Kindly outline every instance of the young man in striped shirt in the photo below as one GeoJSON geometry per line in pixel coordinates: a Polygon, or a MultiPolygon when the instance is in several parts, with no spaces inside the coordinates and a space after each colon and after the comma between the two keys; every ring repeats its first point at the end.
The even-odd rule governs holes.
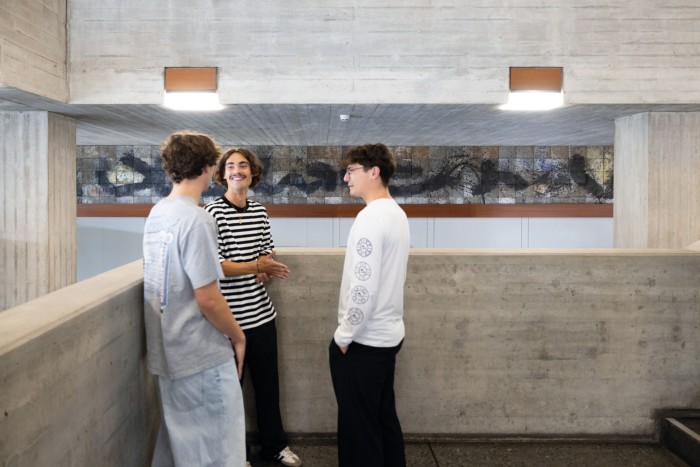
{"type": "Polygon", "coordinates": [[[270,300],[263,283],[273,277],[286,278],[289,273],[288,267],[273,258],[274,248],[266,209],[260,204],[247,198],[248,190],[259,183],[263,174],[262,165],[254,154],[247,149],[236,148],[227,151],[220,160],[215,180],[227,189],[224,196],[206,205],[205,210],[212,214],[218,227],[218,243],[219,257],[225,278],[220,280],[221,289],[246,336],[247,347],[246,364],[250,371],[255,394],[256,410],[262,457],[267,460],[275,460],[286,466],[297,467],[302,465],[301,459],[289,449],[280,414],[277,346],[276,311],[270,300]]]}

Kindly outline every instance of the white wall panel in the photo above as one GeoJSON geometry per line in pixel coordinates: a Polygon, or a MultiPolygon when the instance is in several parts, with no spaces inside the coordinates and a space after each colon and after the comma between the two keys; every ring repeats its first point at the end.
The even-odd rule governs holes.
{"type": "Polygon", "coordinates": [[[307,219],[301,218],[272,218],[270,222],[272,238],[276,247],[284,247],[309,246],[309,223],[307,219]]]}
{"type": "Polygon", "coordinates": [[[428,248],[431,244],[431,236],[428,232],[432,232],[432,219],[424,218],[409,218],[410,238],[410,248],[428,248]]]}
{"type": "Polygon", "coordinates": [[[142,258],[142,243],[145,218],[98,218],[85,217],[78,218],[77,227],[78,259],[77,264],[77,275],[79,281],[93,276],[133,261],[142,258]]]}
{"type": "Polygon", "coordinates": [[[443,248],[521,248],[521,218],[435,218],[434,223],[434,244],[430,247],[443,248]]]}
{"type": "MultiPolygon", "coordinates": [[[[418,248],[607,248],[612,247],[612,218],[606,218],[449,218],[410,218],[411,248],[418,248]]],[[[142,257],[142,233],[145,218],[78,218],[78,280],[87,278],[142,257]]],[[[270,218],[272,233],[276,247],[345,247],[348,234],[354,220],[350,218],[270,218]]]]}
{"type": "Polygon", "coordinates": [[[613,218],[529,218],[529,240],[528,247],[533,248],[613,248],[613,218]]]}

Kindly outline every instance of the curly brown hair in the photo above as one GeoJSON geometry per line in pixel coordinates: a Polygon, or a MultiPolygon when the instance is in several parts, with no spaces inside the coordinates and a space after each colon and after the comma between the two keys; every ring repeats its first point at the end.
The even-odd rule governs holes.
{"type": "Polygon", "coordinates": [[[230,156],[236,153],[241,154],[248,162],[250,166],[252,178],[250,188],[257,186],[262,179],[263,175],[263,165],[253,152],[244,148],[233,148],[226,151],[218,162],[217,170],[214,177],[215,181],[227,189],[228,187],[227,183],[224,177],[225,173],[225,165],[230,156]]]}
{"type": "Polygon", "coordinates": [[[214,141],[206,134],[188,131],[178,131],[169,136],[164,142],[161,148],[161,158],[163,167],[173,183],[179,183],[187,179],[193,179],[201,175],[206,167],[215,166],[220,155],[221,151],[214,141]]]}
{"type": "Polygon", "coordinates": [[[393,156],[387,147],[383,144],[367,144],[350,149],[345,155],[342,160],[342,168],[345,169],[351,164],[356,163],[360,164],[367,169],[376,166],[380,168],[380,176],[385,187],[389,185],[389,181],[396,171],[397,166],[393,156]]]}

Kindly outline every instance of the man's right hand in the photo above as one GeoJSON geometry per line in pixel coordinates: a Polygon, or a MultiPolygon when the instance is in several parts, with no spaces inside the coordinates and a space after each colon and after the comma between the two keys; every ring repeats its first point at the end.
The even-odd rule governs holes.
{"type": "Polygon", "coordinates": [[[278,278],[285,279],[289,276],[290,270],[286,265],[275,260],[272,254],[268,255],[261,255],[258,259],[257,267],[259,272],[267,274],[270,277],[274,277],[278,278]]]}

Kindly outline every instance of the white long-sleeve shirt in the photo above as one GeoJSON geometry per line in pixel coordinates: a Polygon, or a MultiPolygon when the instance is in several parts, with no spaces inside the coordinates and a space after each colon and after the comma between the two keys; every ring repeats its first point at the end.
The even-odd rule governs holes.
{"type": "Polygon", "coordinates": [[[380,198],[369,203],[358,215],[349,233],[339,299],[338,318],[339,325],[334,334],[335,343],[342,348],[353,342],[375,347],[392,347],[398,345],[405,336],[403,317],[403,300],[410,239],[408,220],[405,213],[392,198],[380,198]]]}

